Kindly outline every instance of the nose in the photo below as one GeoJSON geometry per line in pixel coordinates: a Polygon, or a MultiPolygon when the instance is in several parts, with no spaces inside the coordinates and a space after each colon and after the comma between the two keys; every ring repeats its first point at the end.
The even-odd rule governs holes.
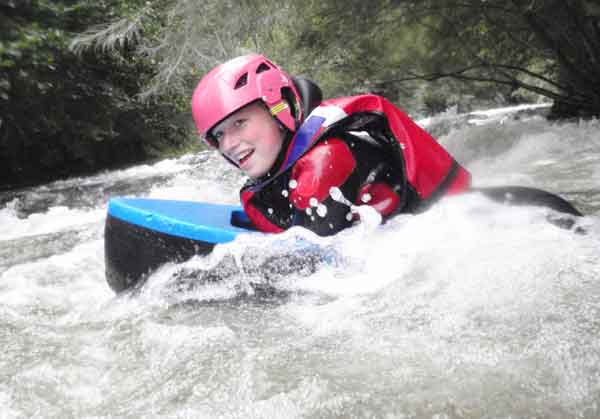
{"type": "Polygon", "coordinates": [[[219,149],[223,154],[227,155],[231,155],[236,149],[240,143],[240,139],[239,136],[233,133],[226,130],[222,135],[219,141],[219,149]]]}

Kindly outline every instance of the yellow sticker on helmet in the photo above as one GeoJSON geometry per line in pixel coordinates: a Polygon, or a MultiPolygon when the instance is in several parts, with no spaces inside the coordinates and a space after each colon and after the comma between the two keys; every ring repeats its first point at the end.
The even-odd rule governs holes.
{"type": "Polygon", "coordinates": [[[270,111],[273,116],[277,115],[279,113],[284,110],[288,108],[288,104],[284,101],[282,101],[270,108],[270,111]]]}

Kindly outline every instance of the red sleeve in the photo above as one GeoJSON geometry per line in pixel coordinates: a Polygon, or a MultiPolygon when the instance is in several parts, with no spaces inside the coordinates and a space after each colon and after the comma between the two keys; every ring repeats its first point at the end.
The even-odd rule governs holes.
{"type": "Polygon", "coordinates": [[[386,216],[392,213],[398,206],[400,202],[400,198],[396,192],[387,184],[382,182],[376,182],[364,185],[360,190],[356,202],[357,205],[367,204],[377,210],[382,216],[386,216]]]}
{"type": "Polygon", "coordinates": [[[292,170],[290,185],[290,200],[296,208],[303,210],[311,206],[311,198],[315,198],[319,204],[329,196],[330,188],[342,186],[356,167],[356,162],[352,153],[345,142],[337,138],[332,138],[324,141],[313,148],[296,162],[292,170]]]}
{"type": "Polygon", "coordinates": [[[244,211],[248,217],[257,229],[263,232],[275,233],[279,233],[284,231],[284,230],[270,221],[262,214],[260,210],[255,207],[252,203],[252,198],[254,195],[254,193],[247,191],[242,191],[241,196],[241,200],[244,211]]]}

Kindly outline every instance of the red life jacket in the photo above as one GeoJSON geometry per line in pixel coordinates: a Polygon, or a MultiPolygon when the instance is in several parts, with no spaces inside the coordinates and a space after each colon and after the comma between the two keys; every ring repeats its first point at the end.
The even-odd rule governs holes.
{"type": "MultiPolygon", "coordinates": [[[[449,153],[432,137],[399,109],[383,97],[371,94],[325,100],[311,112],[296,132],[285,151],[285,156],[276,173],[263,181],[252,184],[242,190],[242,202],[249,216],[258,228],[264,231],[281,231],[281,228],[273,227],[264,215],[248,204],[252,196],[290,169],[305,154],[320,142],[345,132],[368,134],[369,139],[397,156],[398,165],[402,167],[406,181],[416,193],[420,201],[419,208],[434,202],[442,196],[467,191],[470,186],[470,173],[457,163],[449,153]]],[[[413,210],[415,206],[402,202],[399,204],[413,210]]]]}

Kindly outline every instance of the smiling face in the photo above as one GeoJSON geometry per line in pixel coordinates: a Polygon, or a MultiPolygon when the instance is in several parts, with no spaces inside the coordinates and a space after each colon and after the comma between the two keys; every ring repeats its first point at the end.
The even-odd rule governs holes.
{"type": "Polygon", "coordinates": [[[211,137],[217,142],[219,151],[233,162],[247,175],[252,178],[258,178],[265,175],[273,166],[281,150],[285,133],[266,108],[261,102],[254,102],[233,113],[213,128],[210,132],[211,137]]]}

